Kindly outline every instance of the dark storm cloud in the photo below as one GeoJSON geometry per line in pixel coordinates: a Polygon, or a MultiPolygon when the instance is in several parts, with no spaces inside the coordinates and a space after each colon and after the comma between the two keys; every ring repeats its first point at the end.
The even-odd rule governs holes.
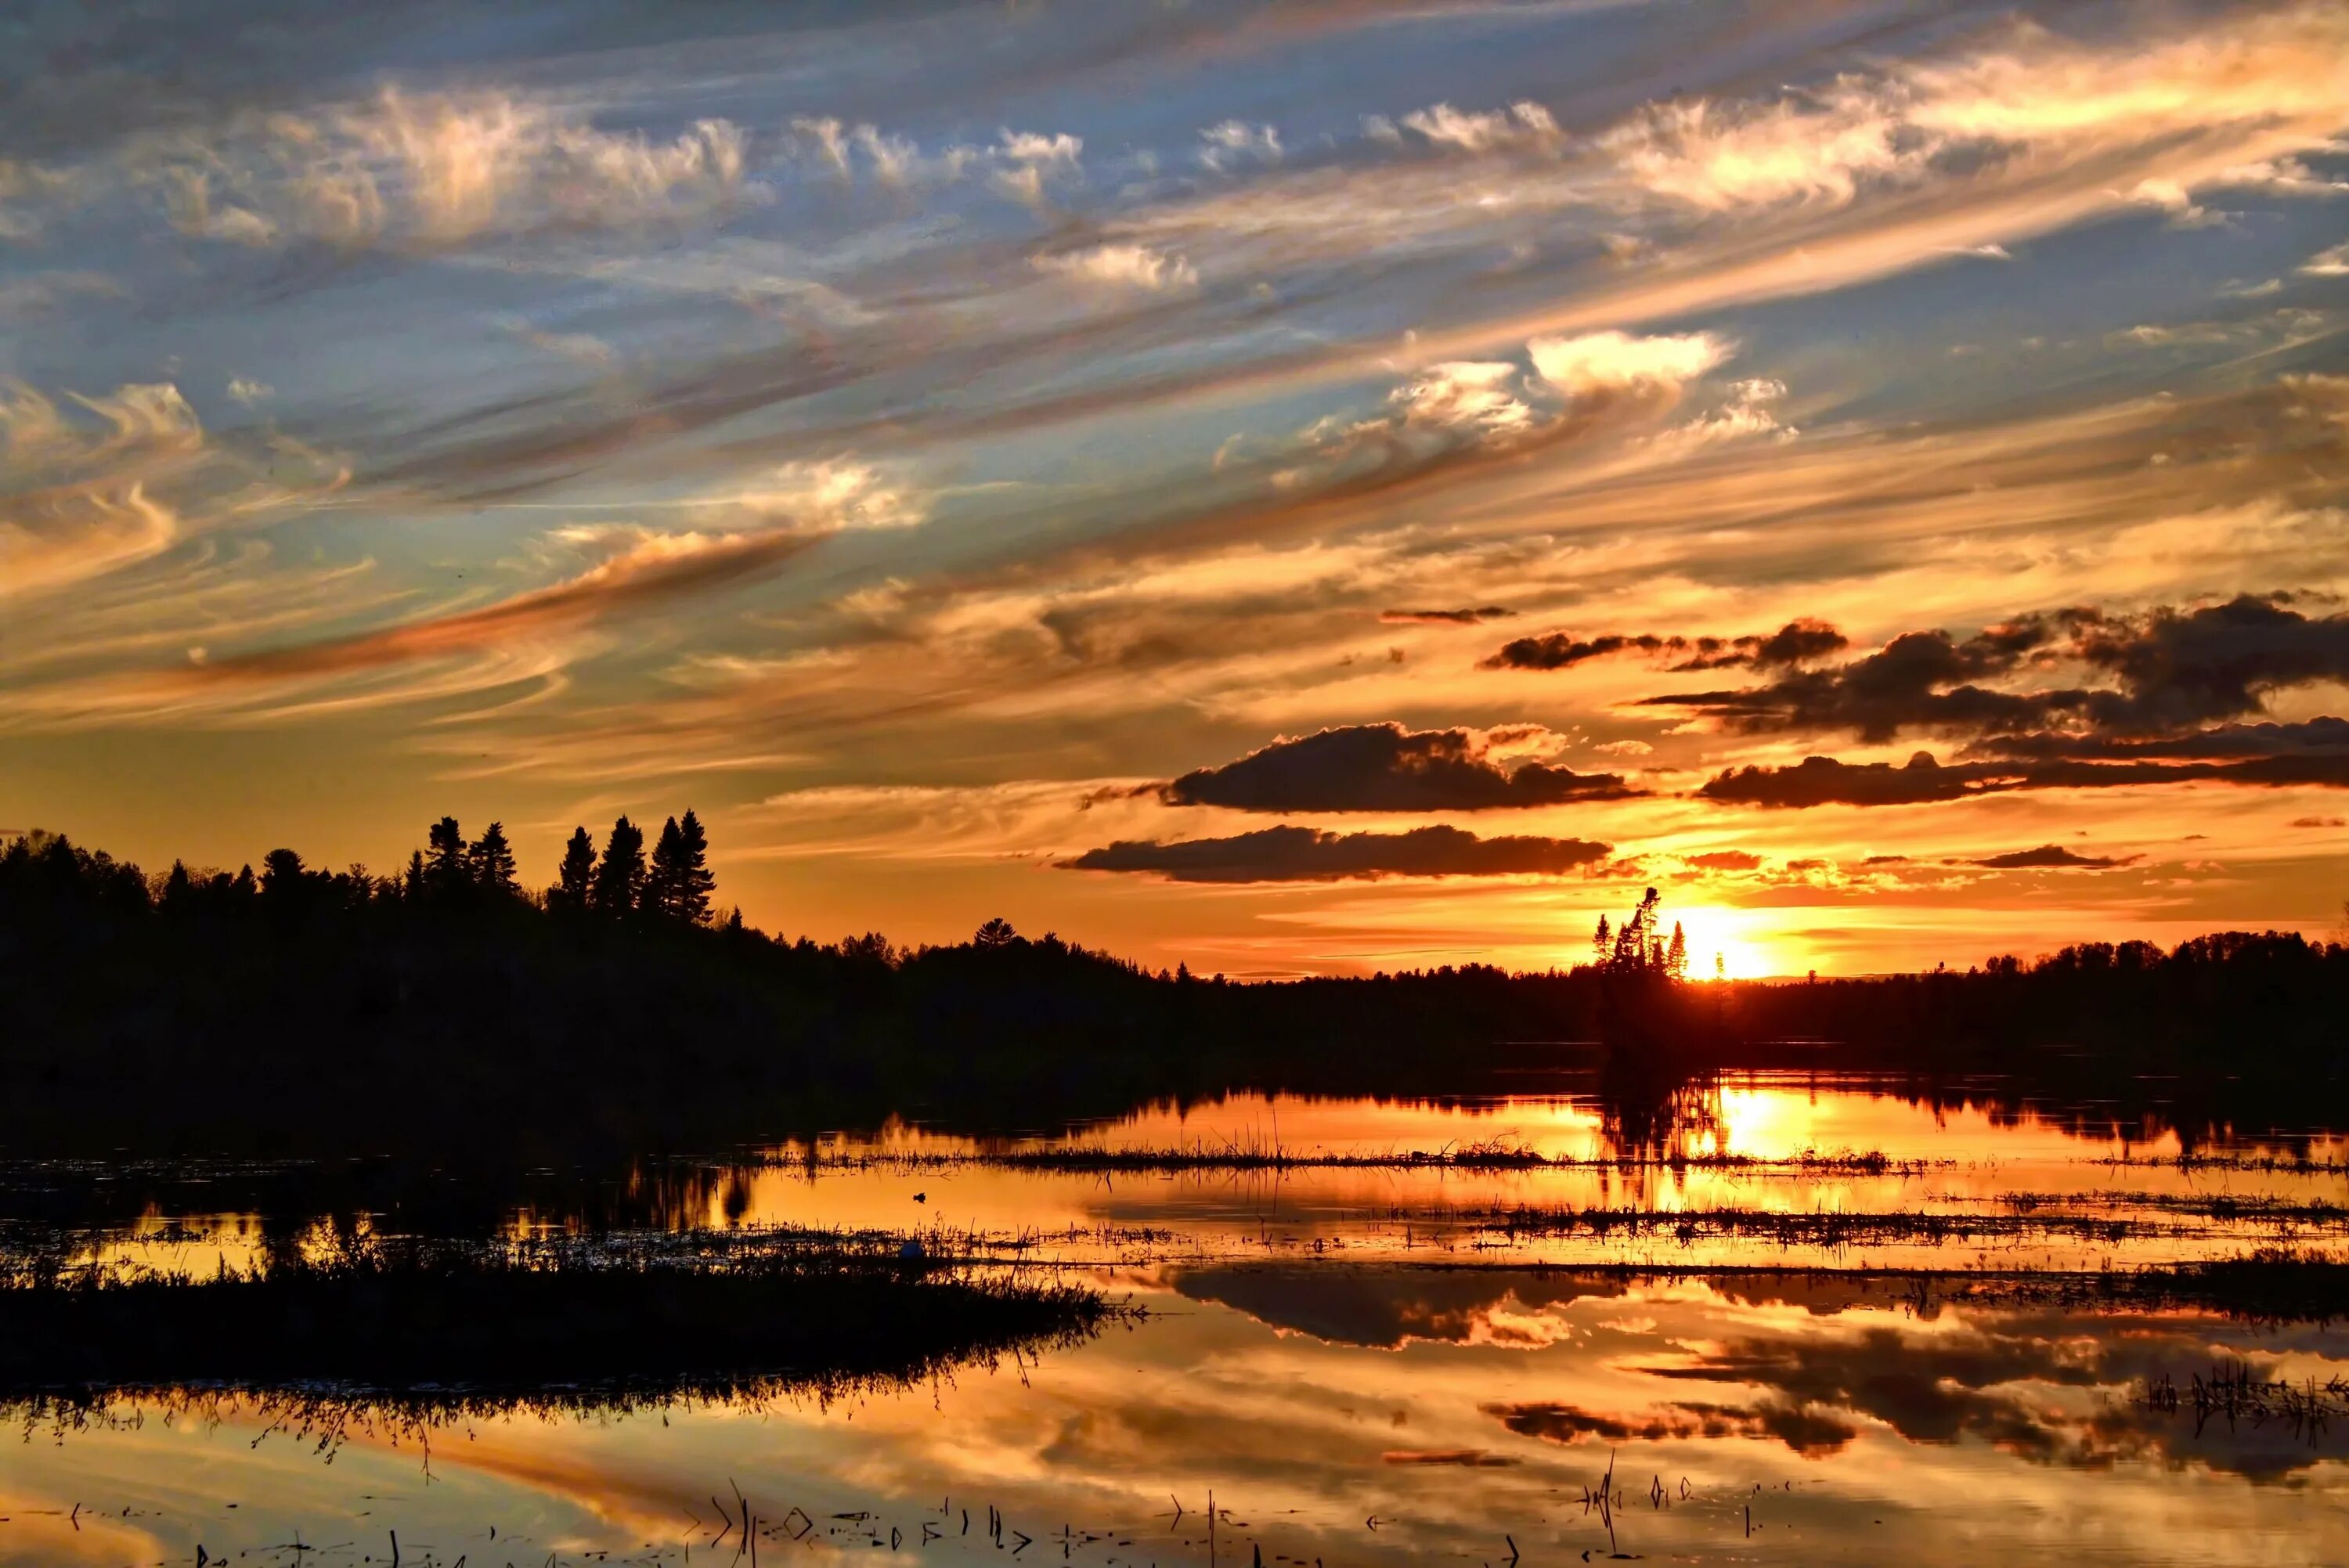
{"type": "Polygon", "coordinates": [[[2260,711],[2268,692],[2320,681],[2349,679],[2349,613],[2315,619],[2287,607],[2286,596],[2240,596],[2225,603],[2185,613],[2163,607],[2137,618],[2113,618],[2076,612],[2076,650],[2087,663],[2112,671],[2122,682],[2126,698],[2100,704],[2094,716],[2106,729],[2162,732],[2260,711]]]}
{"type": "Polygon", "coordinates": [[[1903,766],[1888,763],[1853,764],[1825,757],[1812,756],[1792,768],[1752,767],[1726,770],[1696,791],[1701,798],[1729,803],[1797,808],[1834,803],[1868,806],[1946,801],[2015,786],[2016,769],[1982,764],[1940,765],[1930,754],[1920,752],[1903,766]]]}
{"type": "Polygon", "coordinates": [[[1774,634],[1733,637],[1610,634],[1582,639],[1560,632],[1514,640],[1481,663],[1481,667],[1549,670],[1569,667],[1585,661],[1627,652],[1683,658],[1674,669],[1692,670],[1740,666],[1792,667],[1824,657],[1848,645],[1847,638],[1832,625],[1805,618],[1788,624],[1774,634]]]}
{"type": "Polygon", "coordinates": [[[2115,788],[2206,781],[2245,787],[2349,788],[2349,753],[2256,757],[2232,761],[2188,762],[2131,761],[2056,761],[2042,763],[1963,762],[1943,765],[1921,751],[1905,764],[1850,763],[1816,755],[1793,767],[1750,767],[1727,770],[1698,789],[1699,798],[1727,803],[1799,809],[1827,804],[1880,806],[1945,801],[2015,789],[2115,788]]]}
{"type": "Polygon", "coordinates": [[[2051,844],[1971,861],[1970,864],[1992,869],[2109,869],[2130,864],[2142,858],[2138,856],[2116,858],[2084,856],[2062,846],[2051,844]]]}
{"type": "Polygon", "coordinates": [[[1207,883],[1315,882],[1403,876],[1562,875],[1607,859],[1612,846],[1586,841],[1531,836],[1481,838],[1455,827],[1428,826],[1399,833],[1363,832],[1341,835],[1288,824],[1226,838],[1175,841],[1121,841],[1057,863],[1064,869],[1160,874],[1174,882],[1207,883]]]}
{"type": "Polygon", "coordinates": [[[1907,731],[2024,738],[2055,754],[2082,755],[2062,745],[2065,736],[2098,740],[2172,738],[2196,727],[2256,715],[2275,690],[2349,677],[2349,614],[2315,618],[2290,607],[2286,595],[2246,596],[2189,611],[2160,606],[2139,615],[2116,615],[2090,607],[2023,616],[1960,640],[1940,630],[1904,634],[1868,655],[1826,670],[1802,671],[1758,686],[1667,694],[1644,699],[1642,705],[1686,709],[1740,733],[1848,733],[1878,744],[1907,731]],[[2117,685],[2006,688],[1989,685],[2058,661],[2080,664],[2117,685]]]}
{"type": "Polygon", "coordinates": [[[1504,607],[1488,605],[1480,607],[1458,609],[1389,609],[1381,613],[1380,621],[1388,624],[1474,624],[1494,620],[1512,617],[1517,613],[1504,607]]]}
{"type": "Polygon", "coordinates": [[[1319,812],[1478,810],[1622,799],[1642,794],[1616,774],[1578,774],[1568,769],[1529,762],[1507,770],[1491,754],[1495,742],[1521,737],[1521,732],[1456,729],[1414,731],[1391,723],[1325,729],[1311,736],[1281,739],[1222,767],[1195,770],[1164,786],[1161,796],[1169,805],[1206,805],[1253,811],[1311,811],[1319,812]]]}
{"type": "Polygon", "coordinates": [[[1866,740],[1882,743],[1906,728],[1983,733],[2032,729],[2080,710],[2089,695],[2085,691],[2008,692],[1980,686],[1979,680],[2013,674],[2029,653],[2049,640],[2046,623],[2034,621],[1992,628],[1960,643],[1942,631],[1905,634],[1873,654],[1832,669],[1799,672],[1761,686],[1676,693],[1641,699],[1641,706],[1687,708],[1740,733],[1852,731],[1866,740]]]}
{"type": "Polygon", "coordinates": [[[2288,723],[2224,724],[2176,736],[2139,738],[2041,733],[1989,738],[1969,748],[1970,754],[1984,757],[2090,760],[2239,758],[2302,755],[2349,750],[2349,719],[2326,717],[2288,723]]]}

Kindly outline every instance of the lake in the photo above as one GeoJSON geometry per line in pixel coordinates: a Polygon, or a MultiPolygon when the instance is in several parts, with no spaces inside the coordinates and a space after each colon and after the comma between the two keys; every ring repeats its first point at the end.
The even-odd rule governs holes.
{"type": "Polygon", "coordinates": [[[2021,1553],[2069,1563],[2349,1563],[2349,1330],[2052,1292],[2046,1281],[2288,1246],[2338,1253],[2349,1218],[2341,1133],[2290,1123],[2212,1131],[2139,1092],[2118,1103],[2042,1101],[1997,1083],[1909,1095],[1870,1079],[1733,1075],[1632,1109],[1564,1080],[1433,1102],[1240,1096],[1062,1129],[945,1131],[921,1119],[652,1166],[518,1171],[486,1199],[471,1175],[240,1164],[16,1163],[0,1192],[20,1222],[67,1225],[80,1253],[205,1269],[346,1228],[483,1225],[518,1233],[814,1226],[898,1233],[1001,1267],[1081,1278],[1143,1310],[1085,1344],[901,1387],[761,1401],[508,1409],[422,1425],[388,1409],[193,1390],[122,1398],[73,1424],[26,1418],[0,1468],[0,1562],[505,1563],[872,1557],[1109,1563],[1585,1561],[1623,1556],[1716,1562],[1972,1563],[2021,1553]]]}

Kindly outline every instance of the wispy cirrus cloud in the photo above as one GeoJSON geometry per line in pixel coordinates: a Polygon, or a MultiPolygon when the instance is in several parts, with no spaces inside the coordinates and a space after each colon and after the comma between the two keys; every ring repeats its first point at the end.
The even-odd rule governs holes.
{"type": "Polygon", "coordinates": [[[384,243],[432,250],[481,239],[567,229],[609,228],[697,219],[721,209],[744,195],[745,136],[725,119],[705,119],[665,142],[636,132],[599,130],[584,117],[553,101],[497,90],[412,95],[388,88],[372,99],[297,112],[242,116],[213,138],[164,137],[142,143],[130,156],[134,180],[159,191],[172,226],[188,235],[264,248],[305,241],[350,247],[384,243]]]}

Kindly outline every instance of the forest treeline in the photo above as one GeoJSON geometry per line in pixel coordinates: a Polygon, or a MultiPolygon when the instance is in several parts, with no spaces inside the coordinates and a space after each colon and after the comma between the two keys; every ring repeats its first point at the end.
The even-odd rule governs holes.
{"type": "Polygon", "coordinates": [[[2338,1086],[2349,1037],[2349,947],[2277,932],[2210,934],[2166,951],[2143,943],[2078,944],[2030,963],[2002,956],[1963,971],[1791,983],[1687,981],[1684,944],[1652,892],[1575,967],[1521,975],[1475,964],[1371,976],[1244,984],[1149,969],[1050,934],[1033,940],[994,920],[957,944],[900,948],[875,933],[825,943],[769,935],[717,908],[703,827],[691,810],[666,822],[652,844],[624,817],[598,847],[580,829],[546,889],[526,891],[498,823],[471,839],[445,817],[397,875],[316,870],[285,849],[240,872],[144,871],[55,835],[29,834],[0,846],[0,1144],[119,1131],[181,1147],[312,1145],[325,1133],[387,1142],[591,1136],[691,1140],[868,1124],[896,1111],[978,1125],[1042,1127],[1142,1102],[1240,1088],[1456,1094],[1475,1070],[1599,1055],[1609,1074],[1636,1088],[1723,1066],[1867,1067],[1921,1074],[2026,1071],[2066,1078],[2151,1073],[2338,1086]]]}

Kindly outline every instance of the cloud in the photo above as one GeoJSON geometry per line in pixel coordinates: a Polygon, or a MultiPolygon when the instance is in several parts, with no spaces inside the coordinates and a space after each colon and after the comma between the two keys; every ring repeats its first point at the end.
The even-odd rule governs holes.
{"type": "Polygon", "coordinates": [[[1674,669],[1705,669],[1746,665],[1755,667],[1791,667],[1817,660],[1849,645],[1840,631],[1823,622],[1806,618],[1787,623],[1775,633],[1732,637],[1609,634],[1584,638],[1559,632],[1514,640],[1483,661],[1480,667],[1554,670],[1625,652],[1684,658],[1674,669]]]}
{"type": "Polygon", "coordinates": [[[1000,130],[991,182],[1001,192],[1030,206],[1041,206],[1047,183],[1057,178],[1076,176],[1081,172],[1082,138],[1072,134],[1014,131],[1007,128],[1000,130]]]}
{"type": "Polygon", "coordinates": [[[1556,148],[1564,139],[1553,115],[1544,107],[1530,101],[1518,101],[1505,110],[1484,112],[1461,111],[1448,103],[1438,103],[1403,116],[1400,124],[1436,146],[1469,153],[1484,153],[1504,149],[1556,148]]]}
{"type": "Polygon", "coordinates": [[[2214,180],[2212,183],[2232,188],[2252,189],[2275,196],[2326,198],[2349,193],[2349,182],[2316,171],[2298,157],[2281,157],[2224,170],[2214,180]]]}
{"type": "MultiPolygon", "coordinates": [[[[271,510],[294,493],[211,441],[193,409],[173,383],[127,384],[104,396],[68,395],[63,405],[27,385],[0,381],[0,600],[49,592],[154,558],[188,538],[271,510]]],[[[288,458],[287,474],[303,465],[288,458]]]]}
{"type": "Polygon", "coordinates": [[[1388,609],[1381,612],[1379,619],[1383,624],[1475,624],[1493,620],[1514,617],[1517,612],[1502,606],[1488,605],[1479,607],[1453,609],[1388,609]]]}
{"type": "Polygon", "coordinates": [[[1800,1453],[1820,1455],[1837,1452],[1858,1435],[1858,1427],[1828,1412],[1770,1403],[1751,1411],[1713,1405],[1684,1402],[1641,1413],[1617,1414],[1591,1411],[1557,1402],[1485,1405],[1479,1408],[1516,1434],[1567,1444],[1599,1439],[1611,1443],[1735,1437],[1775,1437],[1800,1453]]]}
{"type": "Polygon", "coordinates": [[[1752,766],[1726,770],[1699,788],[1697,797],[1717,802],[1798,809],[1828,804],[1878,806],[1942,802],[2009,790],[2141,787],[2201,782],[2259,788],[2349,788],[2349,753],[2261,757],[2225,762],[2089,761],[1939,763],[1929,753],[1918,752],[1903,766],[1882,762],[1854,764],[1816,755],[1793,767],[1752,766]]]}
{"type": "Polygon", "coordinates": [[[384,243],[431,249],[550,230],[612,228],[704,218],[742,197],[746,150],[743,133],[727,119],[705,119],[665,142],[635,132],[598,130],[570,108],[499,90],[410,96],[388,88],[371,100],[301,114],[247,115],[210,145],[167,142],[144,153],[140,176],[160,191],[172,225],[190,235],[262,248],[305,239],[348,247],[384,243]]]}
{"type": "Polygon", "coordinates": [[[1640,793],[1615,774],[1582,774],[1534,760],[1506,768],[1508,749],[1550,739],[1537,726],[1485,731],[1460,728],[1416,731],[1391,723],[1325,729],[1309,736],[1281,739],[1231,763],[1186,774],[1165,786],[1161,795],[1169,805],[1214,806],[1243,810],[1292,812],[1481,810],[1625,799],[1640,793]]]}
{"type": "Polygon", "coordinates": [[[2076,734],[2159,734],[2262,711],[2267,696],[2282,688],[2349,679],[2349,614],[2313,617],[2291,607],[2282,596],[2246,595],[2188,611],[2163,605],[2137,614],[2113,614],[2089,606],[2022,616],[1959,640],[1940,630],[1900,634],[1872,654],[1833,669],[1800,672],[1764,686],[1673,694],[1641,699],[1643,705],[1687,709],[1742,734],[1851,732],[1870,742],[1886,742],[1907,731],[2001,736],[2051,729],[2076,734]],[[2117,685],[2008,687],[1996,684],[2063,662],[2117,685]]]}
{"type": "Polygon", "coordinates": [[[1681,387],[1733,356],[1734,345],[1711,333],[1642,336],[1609,330],[1568,336],[1537,337],[1528,343],[1527,351],[1536,374],[1571,398],[1586,398],[1639,389],[1661,391],[1676,397],[1681,387]]]}
{"type": "Polygon", "coordinates": [[[1816,755],[1793,767],[1749,767],[1726,770],[1696,791],[1701,798],[1720,802],[1798,809],[1832,803],[1870,806],[1953,800],[2014,785],[2014,769],[1941,766],[1929,753],[1918,752],[1903,766],[1882,763],[1852,764],[1816,755]]]}
{"type": "MultiPolygon", "coordinates": [[[[2001,41],[1956,57],[1905,63],[1878,72],[1847,74],[1820,88],[1789,89],[1775,99],[1738,102],[1682,99],[1651,106],[1600,139],[1630,178],[1646,190],[1711,212],[1787,203],[1847,206],[1874,191],[1899,191],[2003,161],[2091,160],[2116,147],[2209,133],[2216,126],[2325,119],[2324,97],[2338,90],[2339,69],[2292,57],[2302,49],[2328,50],[2341,42],[2340,25],[2319,7],[2282,7],[2263,15],[2230,19],[2223,35],[2187,35],[2117,51],[2064,38],[2031,23],[2018,23],[2001,41]]],[[[2152,174],[2139,183],[2182,191],[2181,180],[2152,174]]],[[[2257,163],[2211,169],[2214,183],[2257,163]]]]}
{"type": "Polygon", "coordinates": [[[1749,871],[1756,869],[1764,863],[1764,857],[1751,852],[1740,851],[1717,851],[1681,856],[1683,864],[1702,869],[1726,871],[1749,871]]]}
{"type": "Polygon", "coordinates": [[[1079,168],[1083,144],[1083,138],[1069,133],[1046,133],[1014,131],[1007,128],[999,131],[999,145],[1003,156],[1017,163],[1052,167],[1073,170],[1079,168]]]}
{"type": "Polygon", "coordinates": [[[2292,820],[2288,825],[2296,829],[2338,829],[2349,825],[2349,818],[2305,816],[2292,820]]]}
{"type": "Polygon", "coordinates": [[[782,465],[757,488],[686,501],[699,527],[667,530],[636,523],[571,523],[549,531],[539,542],[543,552],[585,555],[591,563],[554,582],[484,604],[456,608],[346,634],[244,652],[222,652],[214,644],[184,664],[61,686],[42,705],[52,715],[67,717],[243,710],[307,711],[322,706],[386,703],[476,691],[524,679],[552,678],[594,645],[587,634],[608,621],[649,614],[765,577],[828,538],[855,529],[901,526],[920,518],[919,503],[860,463],[843,459],[782,465]],[[330,698],[283,699],[278,692],[347,681],[375,672],[437,663],[444,668],[344,690],[330,698]]]}
{"type": "Polygon", "coordinates": [[[1195,288],[1199,280],[1195,268],[1183,256],[1153,250],[1137,244],[1113,242],[1074,253],[1039,255],[1030,259],[1036,270],[1081,281],[1157,291],[1176,291],[1195,288]]]}
{"type": "Polygon", "coordinates": [[[1197,155],[1202,165],[1220,172],[1243,160],[1278,161],[1283,150],[1277,129],[1268,124],[1253,126],[1237,119],[1225,120],[1200,132],[1204,145],[1197,155]]]}
{"type": "Polygon", "coordinates": [[[2135,863],[2141,856],[2116,858],[2084,856],[2059,845],[2048,844],[2031,849],[1973,860],[1968,863],[1990,869],[2008,870],[2025,869],[2111,869],[2135,863]]]}
{"type": "Polygon", "coordinates": [[[1607,860],[1612,846],[1581,840],[1524,836],[1481,839],[1461,829],[1438,824],[1397,833],[1361,832],[1345,835],[1285,824],[1226,838],[1172,841],[1121,841],[1057,863],[1061,869],[1157,874],[1177,882],[1216,883],[1375,880],[1389,877],[1485,877],[1568,874],[1607,860]]]}
{"type": "MultiPolygon", "coordinates": [[[[791,123],[794,151],[826,170],[843,186],[854,186],[860,167],[876,184],[893,189],[951,182],[990,156],[988,151],[965,144],[950,144],[934,154],[926,154],[913,139],[885,133],[869,121],[849,126],[834,117],[796,117],[791,123]]],[[[991,156],[1000,159],[1012,156],[1009,148],[998,148],[991,156]]],[[[1032,145],[1022,142],[1023,152],[1032,145]]],[[[1043,149],[1041,140],[1031,146],[1043,149]]]]}
{"type": "Polygon", "coordinates": [[[2325,277],[2349,276],[2349,242],[2343,242],[2313,255],[2298,269],[2302,274],[2325,277]]]}
{"type": "Polygon", "coordinates": [[[483,606],[343,637],[233,656],[211,658],[183,673],[183,680],[201,685],[316,677],[561,637],[614,615],[647,610],[763,574],[808,549],[823,536],[790,531],[767,531],[726,534],[656,532],[633,529],[573,530],[565,537],[574,543],[619,545],[605,559],[574,577],[483,606]]]}
{"type": "MultiPolygon", "coordinates": [[[[0,279],[0,320],[40,320],[61,315],[78,299],[117,298],[127,293],[121,284],[106,273],[88,270],[67,269],[40,271],[0,279]]],[[[0,240],[8,237],[4,213],[0,213],[0,240]]]]}

